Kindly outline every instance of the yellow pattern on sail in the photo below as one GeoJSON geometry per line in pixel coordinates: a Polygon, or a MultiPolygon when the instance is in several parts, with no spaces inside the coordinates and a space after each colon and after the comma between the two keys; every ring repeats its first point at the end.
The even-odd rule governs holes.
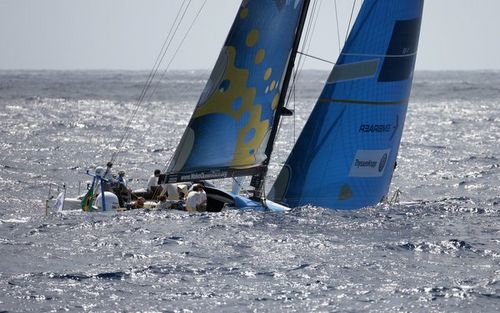
{"type": "Polygon", "coordinates": [[[200,104],[192,117],[196,118],[210,114],[226,114],[231,117],[238,123],[242,123],[242,117],[249,120],[238,129],[237,143],[231,164],[232,167],[242,167],[254,165],[256,161],[256,155],[264,140],[269,126],[269,120],[261,120],[262,110],[261,104],[254,103],[256,96],[256,89],[247,87],[249,74],[247,69],[243,69],[235,67],[236,51],[235,47],[226,47],[227,57],[227,66],[219,86],[209,97],[205,102],[200,104]],[[238,101],[242,102],[237,106],[233,105],[238,101]]]}

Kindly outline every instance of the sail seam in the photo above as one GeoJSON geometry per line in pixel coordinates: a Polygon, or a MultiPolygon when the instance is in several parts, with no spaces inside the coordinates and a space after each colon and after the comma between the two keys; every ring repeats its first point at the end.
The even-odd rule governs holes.
{"type": "Polygon", "coordinates": [[[341,55],[348,56],[362,56],[375,57],[394,58],[399,58],[415,56],[417,55],[417,52],[413,52],[415,53],[410,53],[402,55],[396,55],[378,54],[373,54],[355,53],[341,53],[341,55]]]}
{"type": "Polygon", "coordinates": [[[358,100],[342,99],[338,99],[320,98],[317,102],[326,103],[336,102],[340,103],[359,104],[380,105],[404,105],[408,103],[408,99],[404,99],[396,101],[378,101],[358,100]]]}

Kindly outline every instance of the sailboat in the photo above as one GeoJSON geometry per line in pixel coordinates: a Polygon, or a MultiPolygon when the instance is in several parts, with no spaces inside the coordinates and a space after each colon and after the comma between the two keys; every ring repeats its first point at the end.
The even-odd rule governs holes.
{"type": "Polygon", "coordinates": [[[185,131],[165,172],[160,177],[160,184],[175,184],[205,180],[250,176],[251,196],[241,196],[210,185],[205,186],[209,207],[216,212],[226,206],[261,210],[282,211],[298,206],[311,205],[334,209],[354,209],[375,205],[384,199],[388,193],[399,148],[411,89],[424,0],[364,0],[345,43],[305,126],[268,195],[263,192],[271,157],[281,118],[292,113],[286,107],[287,94],[310,4],[310,0],[243,0],[214,68],[201,95],[185,131]]]}

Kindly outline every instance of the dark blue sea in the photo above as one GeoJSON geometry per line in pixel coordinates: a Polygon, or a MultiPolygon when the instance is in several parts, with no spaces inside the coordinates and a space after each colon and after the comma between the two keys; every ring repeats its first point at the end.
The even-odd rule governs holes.
{"type": "MultiPolygon", "coordinates": [[[[500,312],[500,71],[460,72],[417,72],[391,192],[401,190],[400,203],[385,204],[353,211],[339,211],[316,207],[301,207],[286,213],[253,212],[229,210],[218,213],[189,214],[182,212],[138,210],[119,213],[45,212],[42,200],[65,182],[69,196],[75,196],[85,188],[85,169],[108,162],[128,124],[131,128],[114,168],[126,170],[132,187],[143,187],[154,168],[164,168],[176,147],[208,76],[205,71],[171,72],[157,85],[155,95],[146,98],[135,119],[128,121],[147,78],[147,72],[107,71],[0,71],[0,312],[431,312],[500,312]]],[[[305,71],[296,85],[295,116],[285,120],[278,139],[268,183],[272,182],[313,106],[328,72],[305,71]]]]}

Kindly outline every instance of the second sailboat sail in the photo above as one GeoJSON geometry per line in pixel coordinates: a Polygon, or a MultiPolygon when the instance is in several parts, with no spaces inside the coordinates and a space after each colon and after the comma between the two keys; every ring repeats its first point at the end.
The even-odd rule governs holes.
{"type": "Polygon", "coordinates": [[[175,182],[258,174],[266,157],[265,150],[280,97],[282,80],[289,61],[300,18],[304,5],[304,0],[287,1],[279,0],[274,1],[262,0],[244,1],[241,6],[213,71],[201,96],[181,141],[167,170],[168,182],[175,182]]]}
{"type": "Polygon", "coordinates": [[[423,5],[423,0],[365,0],[346,43],[315,107],[270,193],[269,198],[292,207],[310,204],[327,208],[344,209],[353,209],[376,204],[387,194],[395,164],[402,133],[411,87],[418,43],[423,5]]]}

